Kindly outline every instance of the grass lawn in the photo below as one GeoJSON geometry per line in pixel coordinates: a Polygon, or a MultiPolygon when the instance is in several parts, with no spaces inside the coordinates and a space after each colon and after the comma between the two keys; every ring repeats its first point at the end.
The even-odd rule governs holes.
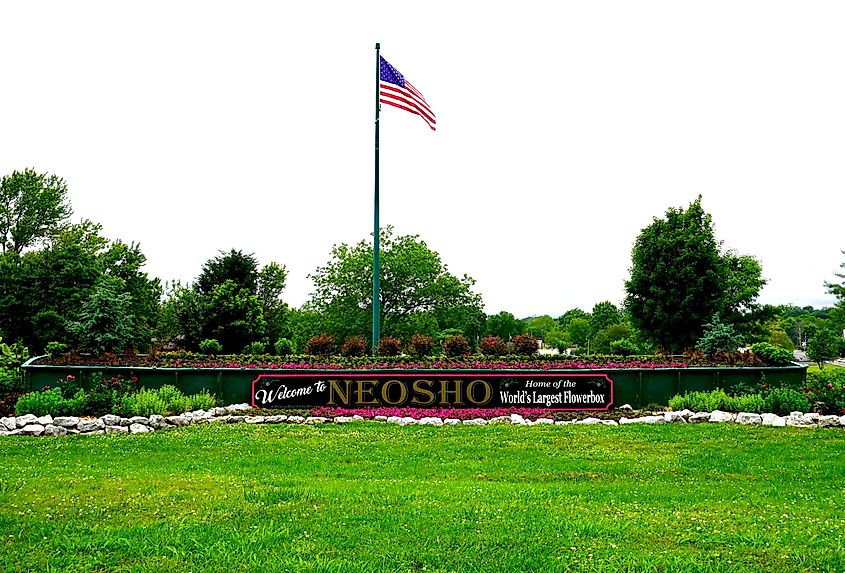
{"type": "Polygon", "coordinates": [[[56,571],[217,571],[221,572],[310,571],[611,571],[845,571],[845,430],[744,427],[730,424],[653,426],[479,427],[401,427],[367,423],[347,426],[215,425],[184,428],[144,435],[50,438],[0,437],[0,570],[45,573],[56,571]]]}
{"type": "MultiPolygon", "coordinates": [[[[812,372],[818,372],[820,371],[819,367],[817,363],[811,363],[808,367],[807,372],[808,374],[812,372]]],[[[825,364],[825,370],[832,369],[839,369],[843,367],[833,364],[825,364]]]]}

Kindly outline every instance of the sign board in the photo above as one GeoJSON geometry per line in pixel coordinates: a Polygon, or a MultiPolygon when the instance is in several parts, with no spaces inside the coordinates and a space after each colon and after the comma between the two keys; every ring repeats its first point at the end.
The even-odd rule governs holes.
{"type": "Polygon", "coordinates": [[[539,372],[499,373],[495,371],[444,371],[435,373],[370,371],[349,373],[320,373],[302,372],[279,374],[260,374],[252,383],[252,406],[260,408],[309,407],[321,406],[354,408],[369,407],[470,408],[496,408],[500,407],[539,408],[566,410],[607,410],[613,405],[613,381],[605,374],[588,373],[580,374],[539,372]]]}

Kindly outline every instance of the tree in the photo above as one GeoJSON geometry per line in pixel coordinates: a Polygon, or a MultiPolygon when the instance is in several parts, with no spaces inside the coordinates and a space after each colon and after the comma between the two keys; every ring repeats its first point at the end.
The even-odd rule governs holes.
{"type": "Polygon", "coordinates": [[[122,351],[131,343],[134,331],[134,316],[131,312],[132,299],[130,294],[124,291],[122,279],[105,277],[97,284],[82,306],[78,320],[71,323],[68,328],[76,338],[78,350],[98,355],[104,352],[122,351]]]}
{"type": "Polygon", "coordinates": [[[719,351],[728,352],[735,352],[740,344],[740,339],[732,325],[723,323],[719,318],[718,315],[714,315],[710,322],[705,325],[705,330],[703,335],[697,344],[697,348],[706,354],[711,356],[719,351]]]}
{"type": "MultiPolygon", "coordinates": [[[[842,283],[829,282],[825,282],[825,286],[830,294],[832,294],[838,299],[838,305],[845,305],[845,270],[841,273],[834,273],[835,276],[842,280],[842,283]]],[[[845,262],[840,264],[840,268],[845,269],[845,262]]],[[[845,255],[845,250],[843,250],[841,254],[845,255]]]]}
{"type": "Polygon", "coordinates": [[[571,320],[568,325],[566,331],[568,339],[574,344],[578,345],[580,347],[586,346],[590,335],[590,323],[588,319],[576,317],[571,320]]]}
{"type": "MultiPolygon", "coordinates": [[[[475,281],[466,275],[459,277],[452,275],[437,253],[433,251],[416,235],[394,236],[392,226],[381,230],[380,244],[381,276],[380,284],[381,328],[382,335],[395,335],[402,320],[416,313],[433,312],[441,328],[450,328],[446,319],[452,310],[469,309],[481,310],[481,296],[471,291],[475,281]]],[[[334,329],[329,331],[337,337],[358,334],[371,334],[371,325],[366,318],[372,314],[372,243],[364,240],[353,246],[344,244],[336,245],[332,248],[330,261],[309,276],[316,286],[307,307],[327,316],[326,321],[334,329]]]]}
{"type": "Polygon", "coordinates": [[[529,333],[536,338],[545,340],[549,332],[555,330],[558,326],[557,321],[548,315],[544,315],[540,316],[530,317],[524,320],[524,331],[529,333]]]}
{"type": "Polygon", "coordinates": [[[566,328],[574,318],[590,319],[590,314],[586,312],[579,308],[574,308],[567,311],[557,319],[561,327],[566,328]]]}
{"type": "Polygon", "coordinates": [[[621,322],[621,314],[618,308],[611,301],[605,301],[595,304],[589,318],[591,329],[591,334],[595,335],[609,326],[613,324],[617,324],[621,322]]]}
{"type": "MultiPolygon", "coordinates": [[[[198,291],[203,294],[209,294],[216,288],[228,280],[256,295],[258,287],[258,263],[253,254],[245,254],[239,250],[231,249],[228,254],[221,250],[218,256],[209,260],[204,264],[201,272],[196,281],[195,286],[198,291]]],[[[284,284],[283,278],[282,289],[284,284]]]]}
{"type": "Polygon", "coordinates": [[[494,315],[487,316],[485,329],[486,333],[499,337],[505,341],[509,340],[514,336],[523,332],[523,326],[521,321],[515,318],[513,314],[504,310],[494,315]]]}
{"type": "Polygon", "coordinates": [[[718,312],[726,312],[733,321],[753,310],[756,297],[765,281],[761,278],[759,263],[751,257],[739,256],[729,250],[723,257],[720,253],[720,246],[715,237],[711,216],[702,209],[700,196],[686,209],[669,208],[662,219],[657,218],[637,236],[632,252],[631,278],[626,282],[626,307],[629,311],[634,326],[653,343],[674,352],[692,347],[702,334],[705,322],[718,312]]]}
{"type": "Polygon", "coordinates": [[[22,172],[14,171],[0,179],[0,247],[3,253],[9,252],[22,253],[24,249],[31,247],[51,237],[71,215],[72,211],[67,199],[67,186],[64,180],[54,175],[36,173],[33,169],[26,169],[22,172]]]}
{"type": "Polygon", "coordinates": [[[840,339],[835,332],[827,328],[820,328],[809,341],[807,347],[807,354],[810,359],[818,363],[820,369],[824,369],[824,363],[838,356],[840,339]]]}

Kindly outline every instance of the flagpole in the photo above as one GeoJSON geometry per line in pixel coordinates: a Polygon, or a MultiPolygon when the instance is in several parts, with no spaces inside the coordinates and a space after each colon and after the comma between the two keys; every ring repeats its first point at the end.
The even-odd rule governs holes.
{"type": "Polygon", "coordinates": [[[379,126],[380,104],[379,100],[380,82],[380,43],[376,43],[376,76],[375,121],[375,175],[374,198],[374,222],[373,245],[373,304],[372,327],[372,353],[375,355],[380,336],[380,275],[379,242],[380,229],[379,224],[379,126]]]}

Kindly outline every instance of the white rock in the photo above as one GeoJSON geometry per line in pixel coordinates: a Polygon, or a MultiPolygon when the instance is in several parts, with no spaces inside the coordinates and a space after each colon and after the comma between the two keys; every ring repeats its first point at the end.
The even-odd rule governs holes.
{"type": "Polygon", "coordinates": [[[98,419],[86,420],[81,420],[77,426],[76,430],[77,429],[82,433],[90,433],[98,431],[104,430],[105,425],[102,419],[98,419]]]}
{"type": "Polygon", "coordinates": [[[438,417],[424,417],[419,420],[418,425],[427,425],[438,426],[438,427],[443,425],[443,420],[438,417]]]}
{"type": "Polygon", "coordinates": [[[365,421],[365,418],[357,414],[352,416],[352,419],[359,422],[364,421],[365,421]]]}
{"type": "Polygon", "coordinates": [[[224,416],[228,413],[227,409],[223,407],[215,407],[208,411],[215,417],[224,416]]]}
{"type": "Polygon", "coordinates": [[[602,423],[598,418],[590,417],[589,417],[582,420],[575,421],[575,424],[580,425],[598,425],[602,423]]]}
{"type": "Polygon", "coordinates": [[[386,419],[387,424],[388,423],[395,424],[399,424],[402,418],[398,416],[391,416],[386,419]]]}
{"type": "Polygon", "coordinates": [[[820,416],[818,422],[818,427],[836,427],[840,426],[840,420],[838,416],[834,415],[827,415],[825,416],[820,416]]]}
{"type": "Polygon", "coordinates": [[[695,413],[688,418],[688,423],[702,423],[710,421],[711,413],[709,412],[699,412],[695,413]]]}
{"type": "Polygon", "coordinates": [[[488,422],[490,424],[509,424],[513,423],[510,416],[499,416],[489,419],[488,422]]]}
{"type": "Polygon", "coordinates": [[[67,428],[76,428],[80,421],[79,417],[70,416],[68,417],[56,417],[54,420],[54,425],[61,426],[67,428]]]}
{"type": "Polygon", "coordinates": [[[334,423],[337,424],[345,424],[349,423],[353,421],[353,417],[342,416],[338,416],[334,418],[334,423]]]}
{"type": "Polygon", "coordinates": [[[670,411],[663,414],[664,420],[668,423],[687,423],[688,419],[695,413],[685,408],[684,410],[677,412],[670,411]]]}
{"type": "Polygon", "coordinates": [[[45,426],[49,425],[53,425],[53,418],[50,414],[37,418],[36,423],[37,424],[47,427],[45,426]]]}
{"type": "Polygon", "coordinates": [[[620,411],[632,411],[633,409],[633,407],[629,404],[623,404],[623,405],[617,408],[620,411]]]}
{"type": "Polygon", "coordinates": [[[130,430],[129,427],[114,425],[108,426],[108,424],[105,428],[105,433],[108,434],[129,433],[130,430]]]}
{"type": "Polygon", "coordinates": [[[709,422],[714,423],[718,423],[731,422],[735,420],[736,416],[732,413],[715,410],[710,414],[709,422]]]}
{"type": "Polygon", "coordinates": [[[51,425],[46,426],[44,430],[44,436],[63,436],[68,434],[67,428],[61,426],[51,425]]]}
{"type": "Polygon", "coordinates": [[[553,425],[557,426],[568,425],[572,423],[568,421],[562,421],[558,420],[560,421],[555,421],[555,424],[553,425]]]}
{"type": "Polygon", "coordinates": [[[522,415],[516,414],[510,414],[509,418],[512,424],[518,424],[523,425],[525,424],[525,420],[522,415]]]}
{"type": "Polygon", "coordinates": [[[141,424],[146,426],[150,426],[150,421],[148,417],[138,416],[134,416],[129,419],[130,425],[137,424],[141,424]]]}
{"type": "Polygon", "coordinates": [[[812,417],[808,414],[804,414],[800,412],[792,412],[786,420],[786,425],[794,427],[816,427],[816,418],[812,417]]]}
{"type": "Polygon", "coordinates": [[[305,418],[301,416],[289,416],[287,420],[288,423],[295,424],[302,424],[305,420],[305,418]]]}
{"type": "Polygon", "coordinates": [[[272,424],[276,424],[285,422],[288,418],[287,415],[273,415],[265,417],[265,423],[272,424]]]}
{"type": "Polygon", "coordinates": [[[389,417],[381,415],[377,415],[372,419],[376,422],[382,423],[386,423],[389,417]]]}
{"type": "Polygon", "coordinates": [[[129,426],[129,433],[134,434],[152,432],[152,429],[146,425],[139,423],[134,423],[129,426]]]}
{"type": "Polygon", "coordinates": [[[841,426],[845,426],[845,415],[841,416],[840,415],[839,421],[841,426]]]}
{"type": "Polygon", "coordinates": [[[252,424],[262,424],[266,421],[264,416],[246,416],[244,420],[245,423],[252,424]]]}
{"type": "Polygon", "coordinates": [[[325,424],[328,420],[326,417],[310,416],[305,419],[304,423],[310,425],[325,424]]]}
{"type": "Polygon", "coordinates": [[[618,426],[619,424],[617,421],[613,420],[603,419],[605,420],[601,420],[602,425],[614,426],[618,426]]]}
{"type": "Polygon", "coordinates": [[[240,404],[230,405],[225,408],[229,413],[233,412],[250,410],[253,408],[248,404],[242,403],[240,404]]]}
{"type": "Polygon", "coordinates": [[[666,422],[662,415],[652,415],[648,416],[642,416],[637,418],[629,419],[624,417],[620,419],[619,424],[665,424],[666,422]]]}
{"type": "Polygon", "coordinates": [[[35,424],[38,418],[31,414],[25,414],[27,415],[20,416],[16,418],[16,428],[19,429],[23,428],[28,425],[35,424]]]}
{"type": "Polygon", "coordinates": [[[739,424],[748,425],[758,425],[762,424],[762,418],[760,414],[752,413],[741,412],[737,414],[735,421],[739,424]]]}
{"type": "Polygon", "coordinates": [[[0,420],[0,431],[11,431],[17,429],[16,421],[16,417],[2,417],[0,420]]]}
{"type": "Polygon", "coordinates": [[[168,424],[164,416],[158,415],[151,415],[149,418],[149,424],[152,428],[156,429],[160,429],[167,428],[168,424]]]}
{"type": "Polygon", "coordinates": [[[398,422],[400,426],[417,425],[418,425],[418,420],[412,417],[402,417],[399,422],[398,422]]]}
{"type": "Polygon", "coordinates": [[[443,420],[445,426],[446,425],[460,425],[461,421],[458,419],[451,418],[447,418],[443,420]]]}
{"type": "Polygon", "coordinates": [[[462,422],[463,425],[487,425],[487,421],[485,419],[481,418],[474,418],[476,419],[464,420],[462,422]]]}
{"type": "Polygon", "coordinates": [[[21,429],[21,435],[29,435],[38,436],[42,434],[45,429],[43,425],[37,424],[28,424],[21,429]]]}
{"type": "MultiPolygon", "coordinates": [[[[231,415],[227,417],[227,423],[233,424],[245,422],[245,416],[239,415],[231,415]]],[[[298,418],[298,422],[289,419],[290,422],[297,423],[301,423],[305,419],[301,417],[296,417],[298,418]]]]}
{"type": "Polygon", "coordinates": [[[164,419],[168,424],[179,427],[188,426],[191,422],[189,419],[182,416],[169,416],[164,419]]]}
{"type": "Polygon", "coordinates": [[[115,415],[111,414],[106,414],[108,415],[100,416],[106,426],[116,426],[120,425],[120,420],[121,420],[120,416],[115,415]]]}
{"type": "Polygon", "coordinates": [[[772,413],[765,413],[761,415],[761,421],[762,425],[767,426],[778,427],[782,427],[786,426],[786,418],[777,415],[772,413]]]}
{"type": "Polygon", "coordinates": [[[550,418],[538,418],[535,422],[536,425],[552,425],[554,424],[554,420],[550,418]]]}
{"type": "Polygon", "coordinates": [[[123,426],[128,428],[131,424],[131,422],[129,418],[121,417],[118,425],[123,426]]]}

